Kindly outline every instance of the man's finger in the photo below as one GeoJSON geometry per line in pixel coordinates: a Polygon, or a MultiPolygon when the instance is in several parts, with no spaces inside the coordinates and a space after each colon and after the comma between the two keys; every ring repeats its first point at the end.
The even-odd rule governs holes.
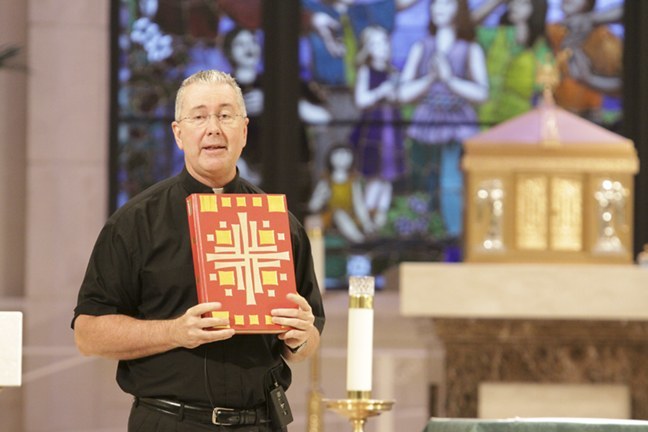
{"type": "Polygon", "coordinates": [[[201,303],[189,309],[192,313],[199,315],[205,314],[212,311],[221,310],[223,305],[219,302],[207,302],[205,303],[201,303]]]}
{"type": "Polygon", "coordinates": [[[229,320],[225,318],[216,318],[214,317],[210,318],[203,318],[200,324],[203,329],[220,327],[221,328],[229,327],[229,320]]]}

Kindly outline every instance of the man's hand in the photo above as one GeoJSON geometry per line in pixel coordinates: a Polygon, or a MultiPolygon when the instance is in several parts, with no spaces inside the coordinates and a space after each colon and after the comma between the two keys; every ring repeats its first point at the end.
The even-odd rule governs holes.
{"type": "Polygon", "coordinates": [[[285,356],[292,360],[304,359],[310,355],[316,349],[319,344],[319,332],[314,325],[315,318],[311,308],[306,299],[299,295],[291,293],[287,295],[287,299],[296,304],[299,308],[285,308],[273,309],[271,312],[273,323],[289,327],[291,328],[287,331],[278,335],[279,339],[284,341],[285,345],[290,348],[295,349],[309,342],[299,353],[291,353],[289,349],[284,350],[285,356]]]}
{"type": "Polygon", "coordinates": [[[181,316],[172,321],[171,330],[171,335],[177,345],[187,348],[194,348],[203,344],[228,339],[232,337],[236,332],[232,329],[228,328],[216,329],[214,328],[228,325],[228,320],[223,318],[203,317],[203,315],[221,309],[222,305],[217,302],[199,304],[190,308],[181,316]]]}
{"type": "Polygon", "coordinates": [[[205,317],[201,315],[221,309],[221,303],[203,303],[190,308],[178,318],[166,320],[144,320],[118,314],[101,316],[79,315],[75,321],[75,341],[80,352],[85,355],[95,355],[120,360],[128,360],[140,358],[164,352],[180,347],[193,348],[203,344],[231,338],[236,332],[232,329],[211,330],[211,328],[228,324],[226,319],[205,317]]]}

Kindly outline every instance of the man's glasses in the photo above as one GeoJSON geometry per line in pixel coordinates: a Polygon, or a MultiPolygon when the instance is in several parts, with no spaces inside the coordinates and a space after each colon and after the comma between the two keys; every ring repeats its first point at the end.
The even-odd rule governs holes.
{"type": "Polygon", "coordinates": [[[246,117],[238,114],[233,114],[222,112],[223,113],[205,114],[197,114],[181,118],[178,122],[179,123],[185,120],[193,126],[198,127],[202,127],[206,125],[211,117],[215,117],[218,123],[223,126],[227,126],[232,125],[236,121],[237,117],[246,117]]]}

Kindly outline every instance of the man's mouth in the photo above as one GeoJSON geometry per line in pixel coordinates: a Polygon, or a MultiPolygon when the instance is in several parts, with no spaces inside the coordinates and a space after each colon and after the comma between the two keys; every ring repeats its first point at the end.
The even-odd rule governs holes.
{"type": "Polygon", "coordinates": [[[214,151],[223,150],[227,148],[223,145],[207,145],[202,147],[202,149],[206,151],[214,151]]]}

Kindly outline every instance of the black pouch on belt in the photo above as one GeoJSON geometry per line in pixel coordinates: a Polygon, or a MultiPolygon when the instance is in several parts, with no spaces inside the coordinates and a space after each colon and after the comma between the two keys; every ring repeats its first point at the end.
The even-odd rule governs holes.
{"type": "Polygon", "coordinates": [[[291,410],[283,388],[277,381],[274,375],[274,371],[270,370],[271,387],[267,395],[268,410],[274,426],[280,428],[284,428],[293,421],[293,418],[291,410]]]}

